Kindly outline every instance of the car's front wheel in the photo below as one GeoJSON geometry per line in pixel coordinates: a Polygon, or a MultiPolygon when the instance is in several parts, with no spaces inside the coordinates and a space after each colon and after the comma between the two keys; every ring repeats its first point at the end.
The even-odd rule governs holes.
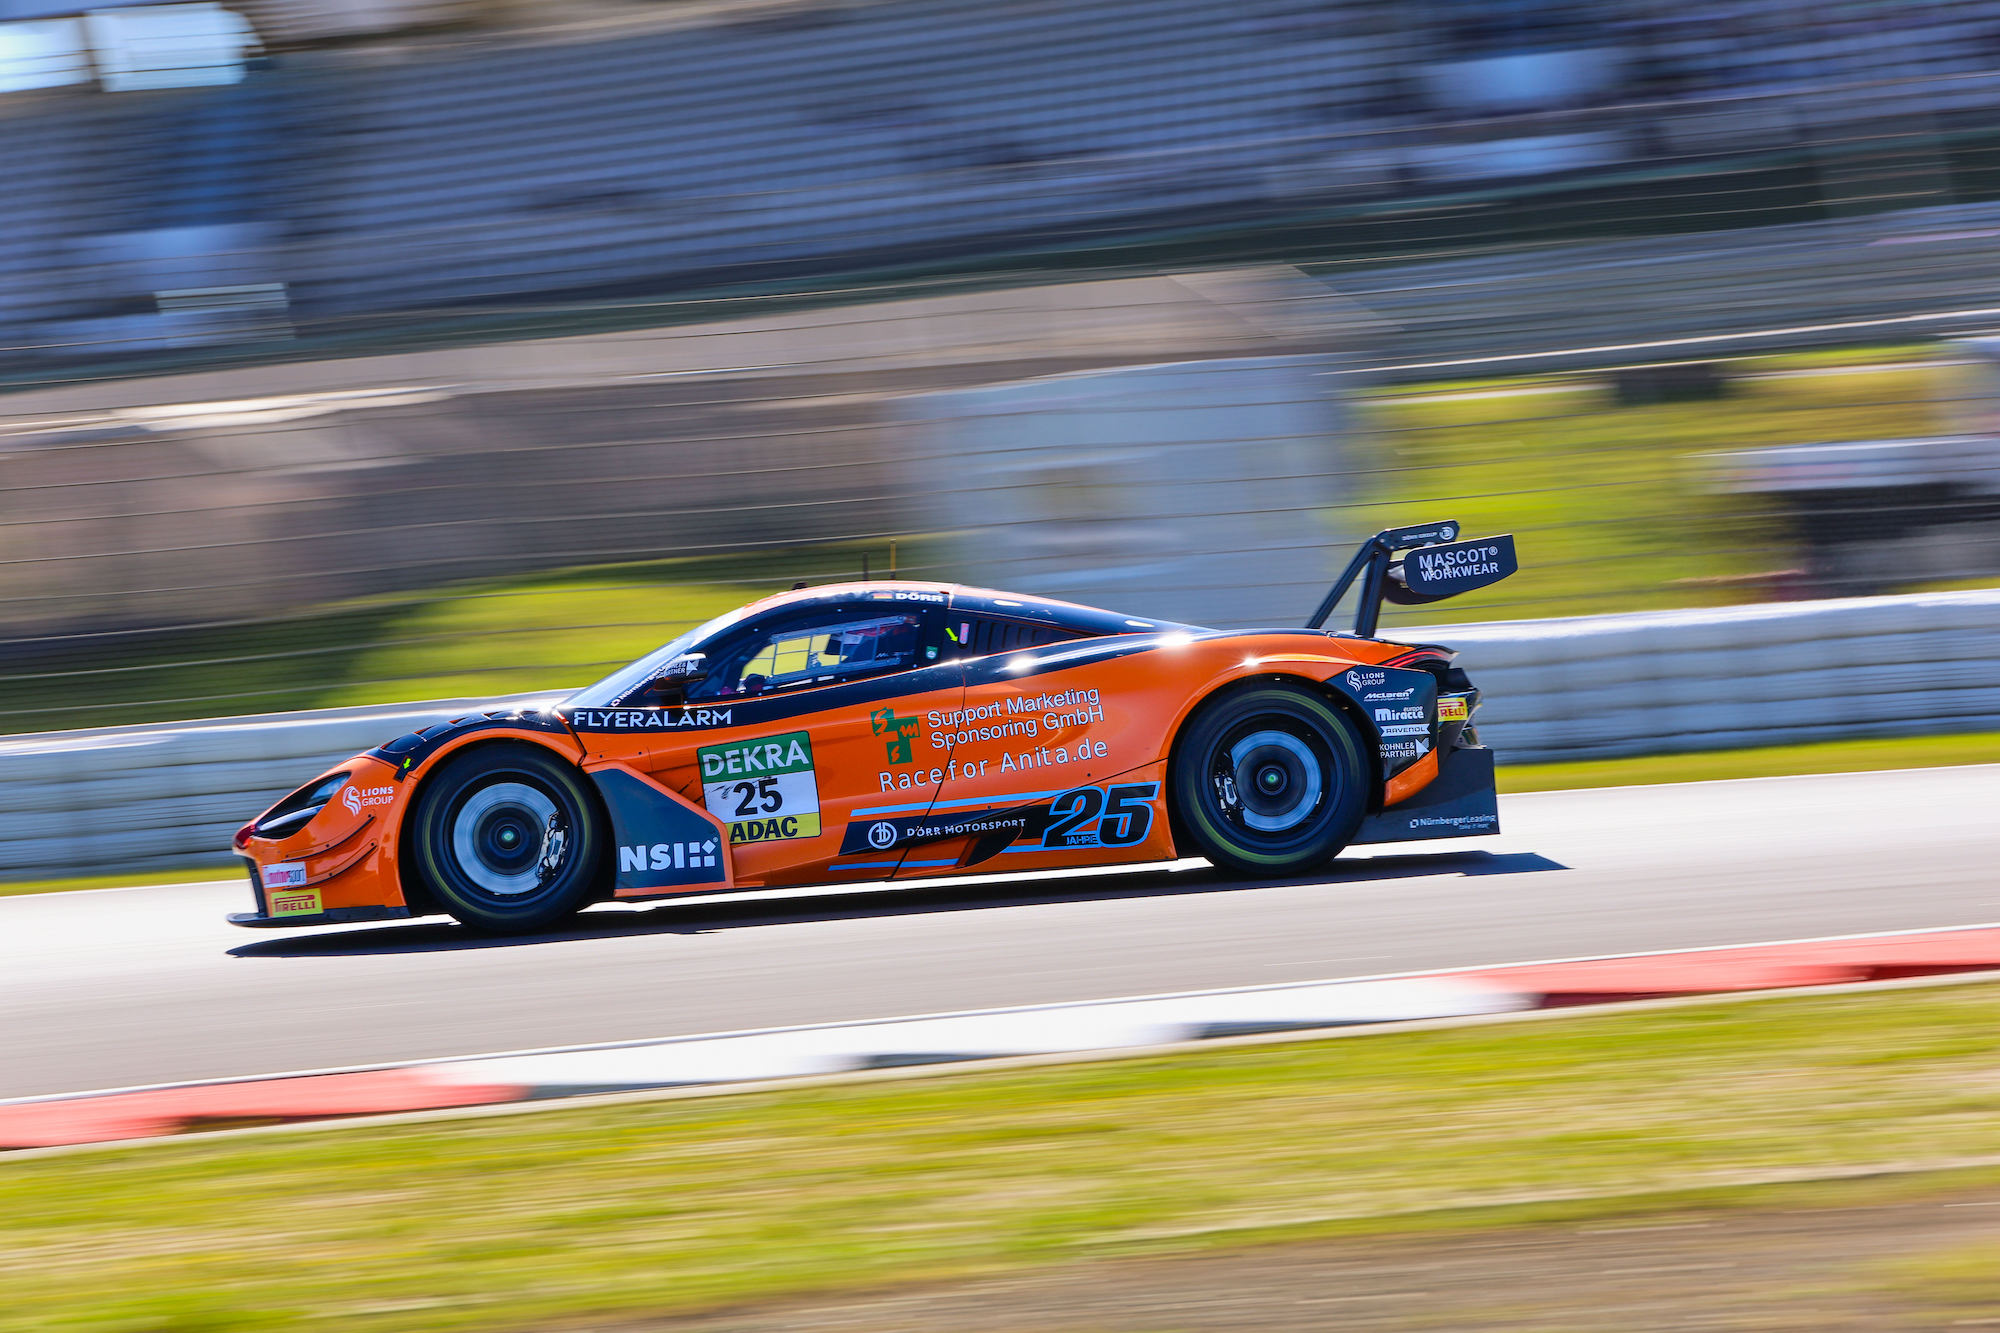
{"type": "Polygon", "coordinates": [[[1204,706],[1187,724],[1177,746],[1170,779],[1177,825],[1197,852],[1225,872],[1248,875],[1296,875],[1319,868],[1340,852],[1352,839],[1366,813],[1371,775],[1356,727],[1324,696],[1304,685],[1274,682],[1236,690],[1204,706]]]}
{"type": "Polygon", "coordinates": [[[436,903],[464,925],[489,933],[508,934],[541,930],[563,921],[588,904],[596,888],[606,840],[600,814],[579,770],[530,745],[508,745],[474,747],[450,758],[425,780],[416,802],[409,842],[420,873],[436,903]]]}

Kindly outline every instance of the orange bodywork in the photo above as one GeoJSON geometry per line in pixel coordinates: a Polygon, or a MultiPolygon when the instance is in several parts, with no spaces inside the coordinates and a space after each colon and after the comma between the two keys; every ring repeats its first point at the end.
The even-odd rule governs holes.
{"type": "Polygon", "coordinates": [[[916,669],[786,691],[666,704],[593,701],[587,690],[549,710],[469,715],[340,763],[302,790],[347,776],[303,826],[272,839],[253,832],[271,811],[237,835],[237,850],[256,865],[260,917],[308,924],[433,911],[398,849],[414,799],[437,764],[469,747],[504,742],[540,746],[586,772],[610,802],[618,869],[602,898],[1164,861],[1177,855],[1167,796],[1174,742],[1187,718],[1215,693],[1247,680],[1280,677],[1310,683],[1347,711],[1374,744],[1374,810],[1409,801],[1438,777],[1443,651],[1319,631],[1219,632],[1126,619],[1114,633],[1093,633],[980,655],[954,650],[959,611],[975,593],[986,612],[1065,616],[1066,604],[933,583],[860,583],[786,593],[744,609],[735,623],[805,605],[906,601],[940,624],[944,648],[916,669]],[[718,861],[694,883],[661,886],[647,874],[675,875],[677,859],[699,865],[710,840],[718,861]],[[646,809],[675,821],[672,835],[648,833],[646,809]],[[1370,688],[1387,700],[1372,716],[1370,688]]]}

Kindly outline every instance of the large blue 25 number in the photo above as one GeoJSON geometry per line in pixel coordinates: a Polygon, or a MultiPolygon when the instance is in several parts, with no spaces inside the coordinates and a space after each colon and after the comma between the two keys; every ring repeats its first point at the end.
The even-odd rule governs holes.
{"type": "Polygon", "coordinates": [[[1054,820],[1044,834],[1041,845],[1045,848],[1101,845],[1112,847],[1130,846],[1142,842],[1150,831],[1154,815],[1153,801],[1158,794],[1158,783],[1117,784],[1106,790],[1093,787],[1074,789],[1053,798],[1050,810],[1054,820]],[[1074,836],[1095,820],[1098,824],[1095,839],[1074,836]]]}

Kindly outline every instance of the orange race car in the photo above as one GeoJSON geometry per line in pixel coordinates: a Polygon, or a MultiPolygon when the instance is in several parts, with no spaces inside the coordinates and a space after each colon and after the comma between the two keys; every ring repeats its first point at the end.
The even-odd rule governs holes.
{"type": "Polygon", "coordinates": [[[1429,602],[1496,582],[1516,569],[1512,537],[1459,540],[1456,523],[1385,531],[1364,544],[1305,629],[1218,632],[1021,595],[934,583],[866,582],[794,589],[720,616],[550,708],[469,714],[398,738],[334,767],[241,828],[233,844],[248,861],[257,910],[229,918],[256,927],[383,920],[443,912],[478,930],[503,933],[544,929],[592,903],[772,886],[1107,865],[1201,855],[1227,873],[1282,876],[1314,871],[1350,844],[1497,833],[1492,752],[1477,745],[1470,719],[1479,697],[1448,649],[1374,638],[1381,601],[1429,602]],[[1353,634],[1318,629],[1357,579],[1360,595],[1353,634]]]}

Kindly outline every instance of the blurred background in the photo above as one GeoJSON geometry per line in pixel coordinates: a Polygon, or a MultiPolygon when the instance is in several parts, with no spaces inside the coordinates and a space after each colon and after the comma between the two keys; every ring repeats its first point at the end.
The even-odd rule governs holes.
{"type": "Polygon", "coordinates": [[[1355,541],[1384,526],[1441,518],[1519,535],[1523,573],[1489,592],[1387,622],[1504,621],[1978,587],[2000,578],[2000,291],[2000,4],[1967,0],[1406,0],[1015,0],[253,0],[79,8],[60,0],[0,1],[0,728],[20,732],[550,690],[585,682],[721,608],[804,579],[897,575],[982,582],[1222,626],[1301,623],[1355,541]]]}

